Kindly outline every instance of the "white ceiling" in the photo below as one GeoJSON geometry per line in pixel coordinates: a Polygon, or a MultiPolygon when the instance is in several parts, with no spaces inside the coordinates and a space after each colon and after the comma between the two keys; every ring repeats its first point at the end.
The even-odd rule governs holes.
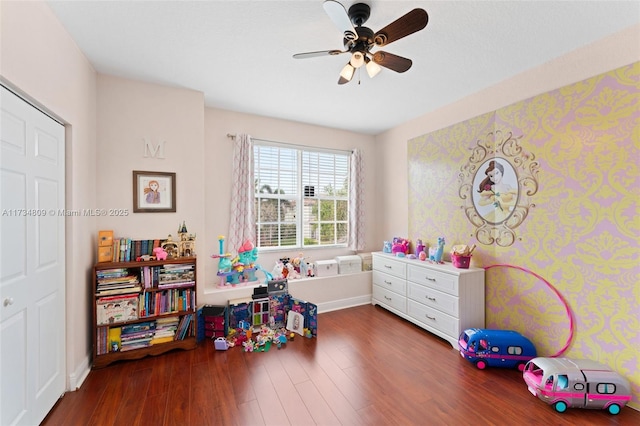
{"type": "MultiPolygon", "coordinates": [[[[416,7],[424,8],[429,14],[429,23],[425,29],[384,47],[385,51],[412,59],[414,66],[403,75],[386,69],[372,80],[362,71],[359,85],[357,74],[349,85],[337,85],[339,72],[349,58],[345,55],[293,60],[294,53],[343,48],[342,35],[324,11],[321,1],[49,1],[51,8],[98,72],[107,74],[204,92],[206,106],[296,121],[369,134],[377,134],[609,35],[640,22],[640,1],[365,1],[371,8],[371,18],[364,24],[375,32],[416,7]]],[[[343,1],[346,9],[358,1],[343,1]]]]}

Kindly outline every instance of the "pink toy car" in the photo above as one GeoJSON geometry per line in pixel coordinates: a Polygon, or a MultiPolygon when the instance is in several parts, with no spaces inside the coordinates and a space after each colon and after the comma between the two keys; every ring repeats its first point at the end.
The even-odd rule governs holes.
{"type": "Polygon", "coordinates": [[[532,394],[548,404],[553,405],[556,411],[562,413],[569,407],[577,408],[606,409],[609,413],[614,415],[618,414],[631,398],[631,389],[628,381],[605,365],[589,360],[578,360],[563,358],[538,357],[528,361],[522,374],[529,390],[532,394]]]}

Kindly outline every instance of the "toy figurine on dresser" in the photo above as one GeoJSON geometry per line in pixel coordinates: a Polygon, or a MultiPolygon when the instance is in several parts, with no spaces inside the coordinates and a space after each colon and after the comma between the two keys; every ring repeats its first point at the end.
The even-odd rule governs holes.
{"type": "Polygon", "coordinates": [[[445,241],[444,237],[438,237],[437,244],[437,246],[429,249],[429,260],[436,263],[442,263],[442,259],[444,250],[445,241]]]}

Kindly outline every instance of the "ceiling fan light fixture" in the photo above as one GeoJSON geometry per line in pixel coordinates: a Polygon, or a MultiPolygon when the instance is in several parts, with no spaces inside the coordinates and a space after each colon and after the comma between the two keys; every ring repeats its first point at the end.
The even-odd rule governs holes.
{"type": "Polygon", "coordinates": [[[382,68],[376,63],[372,60],[368,60],[366,64],[366,71],[370,78],[373,78],[380,72],[382,68]]]}
{"type": "Polygon", "coordinates": [[[343,35],[343,50],[330,50],[301,53],[292,55],[296,59],[323,56],[330,56],[347,53],[351,53],[348,64],[342,69],[338,83],[341,85],[349,82],[354,76],[356,70],[364,66],[370,78],[375,77],[384,68],[400,73],[404,73],[412,67],[412,60],[391,53],[379,52],[372,53],[371,48],[385,46],[421,30],[427,26],[430,17],[424,9],[416,8],[406,13],[376,32],[367,27],[363,26],[369,19],[371,8],[368,4],[363,2],[352,4],[348,11],[338,0],[323,0],[323,7],[328,16],[343,35]]]}
{"type": "Polygon", "coordinates": [[[340,76],[345,79],[345,80],[350,81],[354,75],[355,69],[350,63],[347,63],[340,73],[340,76]]]}
{"type": "Polygon", "coordinates": [[[365,64],[365,57],[363,53],[359,51],[355,51],[352,55],[350,62],[351,66],[354,68],[358,68],[365,64]]]}

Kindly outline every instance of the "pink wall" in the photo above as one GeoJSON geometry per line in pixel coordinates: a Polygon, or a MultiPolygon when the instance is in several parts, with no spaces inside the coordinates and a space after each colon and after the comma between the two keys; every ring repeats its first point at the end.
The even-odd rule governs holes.
{"type": "MultiPolygon", "coordinates": [[[[0,6],[1,51],[0,72],[2,80],[66,123],[66,207],[70,210],[96,208],[96,73],[46,4],[41,2],[15,2],[1,1],[0,6]]],[[[90,217],[73,217],[66,220],[67,245],[66,262],[67,283],[66,294],[67,326],[66,333],[68,387],[74,390],[88,372],[89,358],[91,345],[89,324],[87,317],[90,288],[86,285],[89,265],[93,264],[95,253],[95,219],[90,217]]]]}

